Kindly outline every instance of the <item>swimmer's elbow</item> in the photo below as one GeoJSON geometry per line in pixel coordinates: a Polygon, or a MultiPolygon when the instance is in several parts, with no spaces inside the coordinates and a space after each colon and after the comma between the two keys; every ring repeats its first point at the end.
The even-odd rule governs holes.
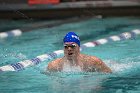
{"type": "Polygon", "coordinates": [[[108,73],[112,73],[112,70],[109,68],[106,69],[102,72],[108,73]]]}
{"type": "Polygon", "coordinates": [[[111,67],[110,69],[106,64],[102,64],[102,66],[100,67],[102,71],[103,72],[108,73],[112,73],[111,67]]]}
{"type": "Polygon", "coordinates": [[[107,66],[104,62],[100,61],[97,68],[99,69],[99,71],[107,73],[112,73],[112,72],[111,68],[107,66]]]}
{"type": "Polygon", "coordinates": [[[97,68],[98,73],[99,72],[108,73],[112,73],[112,70],[108,67],[104,67],[100,68],[97,68]]]}

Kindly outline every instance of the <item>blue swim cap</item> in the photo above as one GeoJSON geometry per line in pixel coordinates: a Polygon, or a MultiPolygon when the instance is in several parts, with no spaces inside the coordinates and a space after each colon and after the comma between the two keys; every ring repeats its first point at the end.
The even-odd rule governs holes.
{"type": "Polygon", "coordinates": [[[78,44],[79,48],[80,46],[80,40],[78,35],[73,32],[68,32],[64,38],[63,40],[64,44],[66,42],[76,42],[74,43],[78,44]]]}

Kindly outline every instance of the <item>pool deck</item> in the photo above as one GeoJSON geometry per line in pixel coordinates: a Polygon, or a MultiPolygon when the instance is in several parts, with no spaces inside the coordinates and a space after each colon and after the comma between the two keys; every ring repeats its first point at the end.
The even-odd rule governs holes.
{"type": "Polygon", "coordinates": [[[68,18],[78,16],[76,17],[85,16],[95,16],[100,15],[104,17],[109,16],[140,16],[140,2],[136,2],[132,0],[126,1],[113,1],[109,0],[107,1],[86,1],[72,2],[68,2],[52,5],[51,4],[47,5],[29,5],[25,3],[17,4],[6,4],[4,3],[0,4],[0,18],[2,19],[6,18],[5,19],[9,18],[12,19],[30,19],[34,18],[47,19],[57,19],[68,18]]]}

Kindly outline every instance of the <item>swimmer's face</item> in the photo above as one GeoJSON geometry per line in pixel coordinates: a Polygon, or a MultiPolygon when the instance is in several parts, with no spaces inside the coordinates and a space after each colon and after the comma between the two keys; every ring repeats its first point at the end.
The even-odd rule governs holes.
{"type": "Polygon", "coordinates": [[[73,59],[75,56],[76,58],[79,53],[79,47],[76,43],[72,42],[67,42],[65,43],[64,44],[64,52],[65,56],[69,59],[73,59]]]}

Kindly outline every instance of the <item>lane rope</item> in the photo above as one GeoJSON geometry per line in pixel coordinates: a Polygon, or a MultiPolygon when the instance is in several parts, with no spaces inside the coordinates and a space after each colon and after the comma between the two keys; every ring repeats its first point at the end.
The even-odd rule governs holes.
{"type": "MultiPolygon", "coordinates": [[[[32,59],[22,61],[12,64],[7,65],[0,67],[0,72],[11,71],[19,71],[24,69],[25,68],[36,65],[42,62],[43,61],[49,61],[49,60],[57,58],[59,55],[63,54],[64,51],[62,50],[57,50],[49,54],[46,54],[40,55],[32,59]]],[[[81,45],[80,50],[82,51],[84,48],[93,47],[104,44],[117,41],[125,40],[129,39],[134,38],[138,35],[140,35],[140,30],[138,29],[134,29],[136,30],[133,30],[129,32],[125,32],[118,35],[114,35],[106,38],[99,39],[95,41],[84,43],[85,44],[81,45]]]]}
{"type": "Polygon", "coordinates": [[[5,32],[1,32],[0,35],[0,39],[3,39],[11,37],[20,36],[22,35],[22,31],[19,29],[15,29],[10,31],[5,32]]]}

